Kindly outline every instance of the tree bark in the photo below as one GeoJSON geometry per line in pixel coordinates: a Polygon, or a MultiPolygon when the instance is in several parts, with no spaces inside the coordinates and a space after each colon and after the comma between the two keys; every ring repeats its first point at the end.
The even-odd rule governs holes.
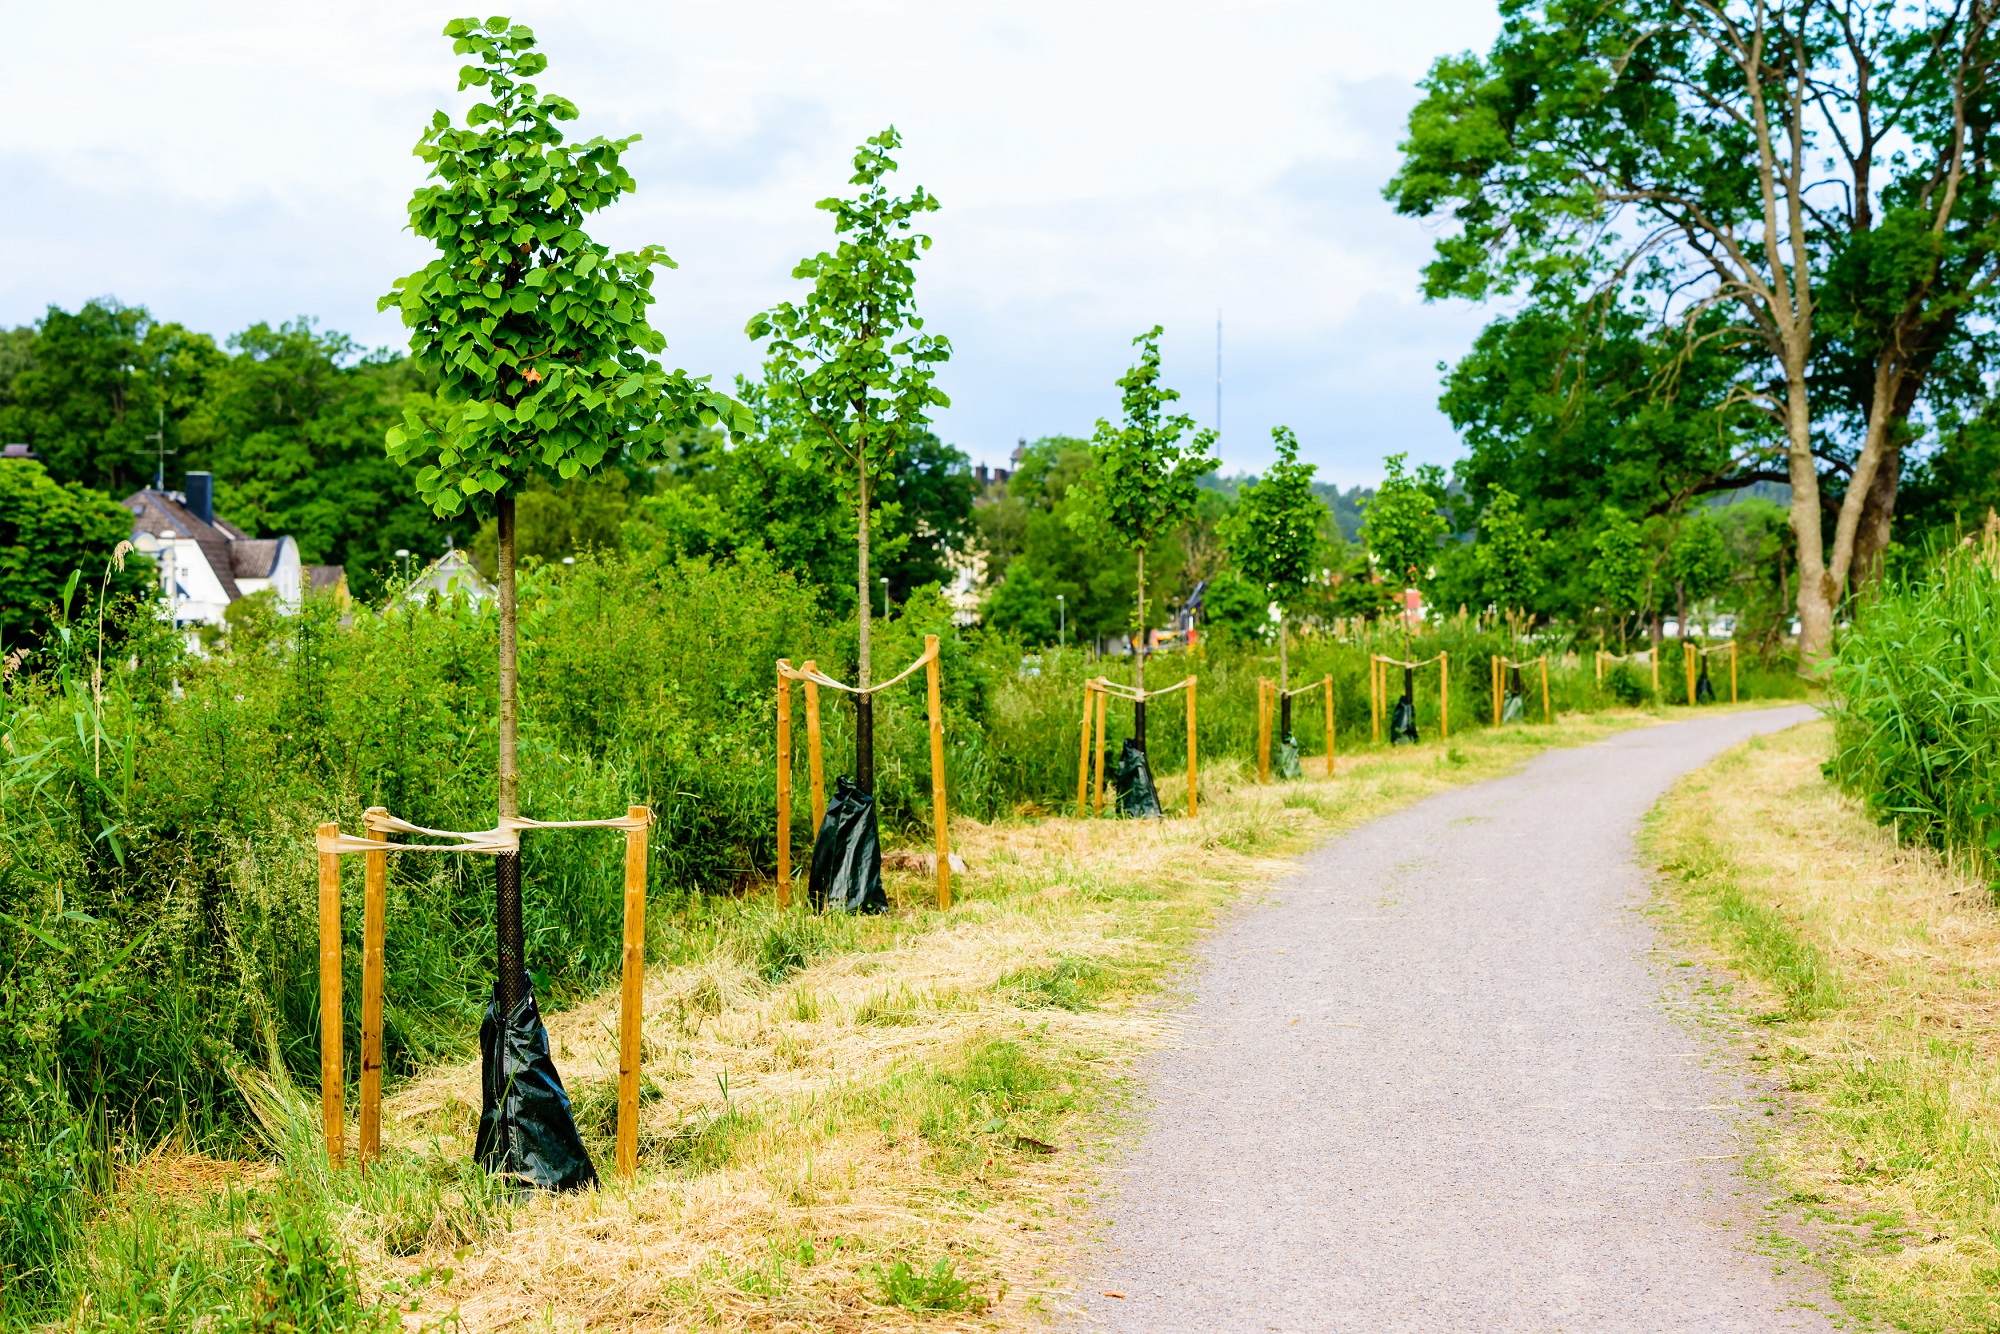
{"type": "MultiPolygon", "coordinates": [[[[498,602],[500,615],[498,653],[499,731],[498,758],[498,811],[502,817],[519,816],[519,775],[518,768],[516,538],[515,501],[511,495],[496,496],[498,602]]],[[[509,1013],[525,993],[525,966],[519,853],[514,852],[495,857],[496,995],[502,1015],[509,1013]]]]}
{"type": "MultiPolygon", "coordinates": [[[[864,693],[872,682],[871,615],[869,580],[870,532],[869,485],[864,443],[860,448],[858,470],[858,572],[857,576],[858,646],[857,685],[864,693]]],[[[873,792],[873,738],[872,695],[861,693],[856,696],[856,782],[864,792],[873,792]]]]}
{"type": "Polygon", "coordinates": [[[1135,705],[1134,738],[1138,749],[1143,753],[1146,747],[1145,672],[1147,631],[1145,585],[1145,548],[1140,546],[1137,550],[1137,628],[1134,640],[1135,652],[1134,681],[1139,697],[1135,705]]]}
{"type": "Polygon", "coordinates": [[[1882,561],[1891,537],[1892,524],[1899,486],[1902,451],[1897,448],[1885,451],[1862,507],[1856,527],[1852,563],[1849,576],[1849,589],[1857,591],[1878,581],[1882,573],[1882,561]]]}

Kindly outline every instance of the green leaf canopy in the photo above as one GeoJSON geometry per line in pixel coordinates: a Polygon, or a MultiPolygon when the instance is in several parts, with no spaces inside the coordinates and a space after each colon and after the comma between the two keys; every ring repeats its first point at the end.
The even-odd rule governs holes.
{"type": "Polygon", "coordinates": [[[417,363],[440,379],[436,409],[411,408],[387,437],[388,452],[401,464],[415,467],[418,492],[441,517],[458,513],[472,496],[517,491],[535,469],[568,480],[620,452],[633,463],[649,462],[675,430],[722,421],[737,429],[744,425],[741,409],[704,379],[661,368],[664,338],[647,323],[654,267],[673,263],[657,245],[615,255],[585,234],[583,220],[636,188],[619,158],[638,136],[568,145],[557,124],[578,118],[574,104],[527,81],[547,67],[530,29],[501,18],[447,23],[455,52],[476,59],[461,69],[459,87],[485,87],[491,100],[474,104],[461,127],[438,111],[415,148],[436,183],[418,188],[409,206],[410,228],[440,250],[436,261],[397,282],[380,306],[400,306],[417,363]]]}

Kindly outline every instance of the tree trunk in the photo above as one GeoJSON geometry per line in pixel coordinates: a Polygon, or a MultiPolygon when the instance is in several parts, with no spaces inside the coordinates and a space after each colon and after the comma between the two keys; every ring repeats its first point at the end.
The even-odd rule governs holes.
{"type": "MultiPolygon", "coordinates": [[[[864,444],[859,455],[858,514],[858,646],[857,685],[864,693],[872,682],[870,579],[869,483],[864,444]]],[[[872,694],[862,693],[856,695],[856,783],[865,792],[873,792],[873,741],[872,694]]]]}
{"type": "MultiPolygon", "coordinates": [[[[517,607],[515,564],[516,539],[515,500],[510,494],[496,497],[498,599],[500,615],[498,654],[499,730],[498,759],[498,810],[501,817],[518,816],[517,607]]],[[[497,994],[501,1014],[508,1014],[524,995],[525,969],[519,852],[495,857],[496,884],[497,994]]]]}
{"type": "Polygon", "coordinates": [[[1145,548],[1140,546],[1137,550],[1137,628],[1134,640],[1135,652],[1134,681],[1139,697],[1135,704],[1134,740],[1142,754],[1146,748],[1145,664],[1146,654],[1145,548]]]}
{"type": "Polygon", "coordinates": [[[1279,631],[1280,687],[1281,691],[1288,690],[1287,633],[1288,625],[1285,611],[1281,605],[1279,620],[1279,631]]]}
{"type": "Polygon", "coordinates": [[[1810,445],[1811,425],[1804,370],[1804,352],[1799,353],[1796,365],[1787,357],[1788,476],[1793,490],[1789,518],[1797,546],[1796,568],[1799,576],[1795,603],[1799,621],[1799,669],[1802,674],[1814,674],[1830,648],[1832,620],[1833,582],[1825,563],[1818,473],[1810,445]]]}
{"type": "Polygon", "coordinates": [[[1855,534],[1852,562],[1848,583],[1851,590],[1858,591],[1877,582],[1882,574],[1882,562],[1890,539],[1900,479],[1901,448],[1885,451],[1860,512],[1855,534]]]}

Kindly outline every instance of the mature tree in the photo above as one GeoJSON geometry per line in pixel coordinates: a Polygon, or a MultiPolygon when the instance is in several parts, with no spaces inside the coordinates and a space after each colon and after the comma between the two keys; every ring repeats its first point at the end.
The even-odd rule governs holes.
{"type": "MultiPolygon", "coordinates": [[[[872,681],[870,556],[871,512],[879,502],[875,485],[897,455],[928,429],[930,409],[950,405],[935,383],[936,369],[951,355],[948,340],[926,332],[915,308],[915,263],[932,239],[914,228],[919,215],[938,209],[938,201],[920,186],[908,198],[891,195],[884,181],[898,166],[890,154],[900,146],[900,136],[892,126],[858,147],[849,184],[860,188],[852,198],[828,197],[815,206],[833,213],[838,247],[801,261],[792,276],[814,283],[803,303],[785,302],[752,318],[746,330],[752,339],[767,340],[766,379],[774,396],[785,399],[801,420],[798,438],[809,450],[826,452],[853,480],[852,500],[856,517],[857,683],[864,691],[872,681]]],[[[872,695],[859,694],[857,701],[856,784],[873,793],[872,695]]]]}
{"type": "Polygon", "coordinates": [[[1473,557],[1482,600],[1513,620],[1531,613],[1543,586],[1543,562],[1549,544],[1545,532],[1528,524],[1513,493],[1496,486],[1481,516],[1473,557]]]}
{"type": "MultiPolygon", "coordinates": [[[[1193,417],[1165,411],[1181,395],[1160,384],[1159,340],[1164,330],[1158,325],[1132,340],[1141,350],[1139,362],[1117,381],[1122,394],[1123,422],[1115,428],[1107,419],[1098,420],[1091,444],[1092,468],[1080,485],[1086,504],[1070,517],[1074,525],[1086,533],[1114,537],[1135,553],[1134,686],[1143,696],[1150,621],[1146,604],[1146,559],[1148,551],[1196,509],[1199,481],[1220,465],[1210,451],[1216,434],[1208,429],[1195,431],[1193,417]]],[[[1143,697],[1135,708],[1135,742],[1142,753],[1145,747],[1145,710],[1143,697]]]]}
{"type": "Polygon", "coordinates": [[[149,587],[151,567],[143,558],[133,558],[106,576],[106,567],[116,546],[131,533],[131,515],[113,499],[77,484],[56,482],[34,459],[0,459],[0,659],[48,629],[48,618],[73,572],[80,571],[93,588],[106,577],[123,593],[142,596],[149,587]]]}
{"type": "MultiPolygon", "coordinates": [[[[1252,584],[1262,588],[1279,609],[1279,682],[1281,691],[1288,690],[1287,622],[1316,572],[1327,511],[1313,487],[1314,466],[1298,462],[1296,436],[1288,427],[1278,426],[1272,432],[1279,458],[1261,478],[1239,489],[1236,507],[1223,522],[1223,537],[1235,565],[1252,584]]],[[[1283,706],[1289,733],[1289,698],[1283,706]]]]}
{"type": "Polygon", "coordinates": [[[1791,485],[1803,661],[1811,668],[1828,652],[1834,608],[1849,574],[1864,509],[1907,406],[1969,290],[1988,281],[1985,196],[1983,137],[1993,103],[1986,79],[1994,56],[1988,0],[1936,6],[1867,6],[1845,0],[1637,0],[1608,6],[1577,0],[1512,7],[1490,55],[1446,58],[1433,67],[1390,195],[1405,214],[1452,214],[1459,227],[1439,240],[1425,292],[1478,299],[1525,286],[1545,291],[1597,281],[1608,290],[1650,290],[1659,313],[1694,332],[1710,311],[1728,311],[1731,328],[1771,371],[1770,385],[1745,392],[1784,432],[1782,480],[1791,485]],[[1857,362],[1872,368],[1867,427],[1853,462],[1836,515],[1830,552],[1822,528],[1821,468],[1811,381],[1824,257],[1849,251],[1861,256],[1848,297],[1857,362]],[[1840,152],[1846,178],[1821,174],[1824,142],[1840,152]],[[1845,190],[1845,213],[1812,193],[1832,181],[1845,190]],[[1884,244],[1857,245],[1852,238],[1880,231],[1884,244]]]}
{"type": "MultiPolygon", "coordinates": [[[[90,301],[73,314],[51,306],[29,340],[11,339],[13,373],[0,388],[0,438],[31,443],[55,480],[79,483],[118,497],[151,482],[161,458],[150,436],[163,432],[166,450],[179,449],[181,423],[203,396],[209,375],[226,360],[209,336],[155,320],[147,310],[106,298],[90,301]]],[[[180,471],[179,460],[167,455],[168,474],[180,471]]]]}
{"type": "MultiPolygon", "coordinates": [[[[491,497],[497,521],[499,608],[499,811],[503,817],[519,814],[516,675],[515,498],[537,472],[570,480],[615,457],[643,466],[673,433],[741,414],[734,402],[680,371],[667,372],[654,357],[666,344],[646,320],[654,267],[672,263],[658,246],[615,255],[584,233],[583,220],[636,187],[619,160],[633,138],[567,145],[557,123],[577,119],[575,105],[528,82],[548,66],[528,28],[498,19],[454,19],[443,29],[457,53],[476,59],[462,68],[459,88],[484,87],[490,99],[473,105],[462,128],[437,111],[415,149],[437,183],[418,188],[409,207],[411,230],[439,248],[436,261],[397,282],[381,306],[400,306],[418,367],[439,380],[435,404],[413,405],[386,438],[390,455],[415,471],[416,489],[441,518],[460,514],[473,500],[491,497]]],[[[530,994],[523,960],[518,853],[496,858],[499,954],[495,1004],[503,1023],[530,994]]],[[[512,1135],[502,1134],[490,1160],[504,1170],[526,1170],[512,1135]]]]}
{"type": "Polygon", "coordinates": [[[1060,626],[1068,643],[1076,643],[1111,636],[1127,623],[1136,588],[1129,554],[1073,518],[1088,507],[1088,497],[1082,483],[1093,465],[1088,440],[1056,435],[1027,445],[1008,480],[976,514],[977,538],[986,566],[988,597],[983,613],[986,624],[1036,643],[1056,639],[1060,626]]]}

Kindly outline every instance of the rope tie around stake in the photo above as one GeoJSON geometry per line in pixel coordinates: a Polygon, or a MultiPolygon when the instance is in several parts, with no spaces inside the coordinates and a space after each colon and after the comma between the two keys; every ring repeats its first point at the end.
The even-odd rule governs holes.
{"type": "Polygon", "coordinates": [[[895,685],[936,659],[938,652],[937,645],[929,645],[922,655],[895,677],[864,689],[846,684],[828,676],[814,668],[793,668],[781,660],[778,667],[779,676],[806,682],[858,696],[872,695],[895,685]]]}
{"type": "Polygon", "coordinates": [[[323,854],[436,852],[502,855],[520,851],[519,832],[527,829],[602,828],[630,831],[647,828],[653,818],[628,816],[610,819],[562,821],[541,821],[515,816],[501,816],[495,829],[476,831],[447,831],[415,825],[383,812],[371,811],[363,817],[364,826],[373,833],[417,835],[455,841],[442,844],[394,843],[342,833],[331,835],[321,832],[316,838],[316,851],[323,854]]]}

